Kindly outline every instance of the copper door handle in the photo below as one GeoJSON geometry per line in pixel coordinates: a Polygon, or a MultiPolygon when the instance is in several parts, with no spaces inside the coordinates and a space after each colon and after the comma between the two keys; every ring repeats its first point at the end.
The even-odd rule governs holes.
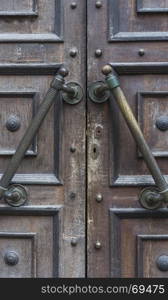
{"type": "Polygon", "coordinates": [[[168,185],[148,145],[138,124],[123,92],[121,88],[117,77],[114,75],[112,67],[109,65],[103,66],[102,72],[105,76],[105,82],[97,82],[92,84],[89,89],[89,97],[93,102],[100,103],[104,102],[109,99],[109,92],[111,92],[125,120],[130,131],[138,146],[138,147],[142,154],[148,168],[154,180],[157,187],[150,187],[143,190],[140,195],[139,200],[142,207],[149,209],[155,209],[160,207],[163,202],[168,202],[168,185]]]}
{"type": "Polygon", "coordinates": [[[82,88],[79,84],[75,82],[71,82],[66,84],[64,79],[69,73],[67,69],[63,67],[61,67],[56,75],[52,81],[49,89],[43,101],[40,106],[38,111],[34,118],[31,122],[26,131],[8,165],[6,170],[3,175],[0,181],[0,198],[4,197],[8,204],[12,206],[19,206],[24,204],[26,200],[27,196],[26,189],[21,185],[17,184],[9,185],[25,154],[28,148],[41,125],[50,108],[54,102],[57,98],[60,92],[62,92],[62,97],[64,101],[70,104],[75,104],[82,100],[83,94],[82,88]]]}

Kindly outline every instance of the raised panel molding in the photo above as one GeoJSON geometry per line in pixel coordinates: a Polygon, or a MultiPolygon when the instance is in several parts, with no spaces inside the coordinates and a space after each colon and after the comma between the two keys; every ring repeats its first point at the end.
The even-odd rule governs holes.
{"type": "MultiPolygon", "coordinates": [[[[110,272],[111,277],[116,277],[121,278],[121,245],[121,224],[122,220],[131,219],[142,219],[146,220],[153,219],[167,219],[168,217],[168,209],[160,209],[157,211],[149,211],[144,209],[128,208],[111,208],[109,209],[110,225],[110,255],[111,259],[110,272]]],[[[163,240],[165,237],[164,233],[163,235],[159,235],[159,239],[163,240]]],[[[158,236],[154,235],[154,239],[158,238],[158,236]]],[[[137,272],[142,273],[142,269],[137,272]]],[[[142,235],[142,236],[146,236],[143,233],[142,231],[142,235]]],[[[135,244],[136,242],[136,235],[135,237],[135,244]]],[[[136,270],[137,271],[137,267],[135,264],[136,270]]],[[[166,234],[166,238],[167,240],[167,236],[166,234]]]]}
{"type": "MultiPolygon", "coordinates": [[[[45,224],[46,227],[47,225],[46,221],[43,225],[42,217],[48,216],[52,218],[52,229],[53,227],[52,237],[53,241],[52,250],[53,255],[52,260],[53,277],[58,277],[59,267],[59,246],[60,224],[60,212],[63,206],[59,205],[55,206],[50,205],[46,206],[29,206],[19,207],[14,209],[10,207],[0,206],[0,216],[8,216],[11,218],[18,217],[22,217],[22,224],[19,224],[22,226],[25,216],[25,222],[27,222],[26,217],[39,217],[39,223],[42,222],[42,226],[45,224]]],[[[33,277],[38,277],[38,267],[37,262],[40,263],[41,261],[41,257],[39,257],[38,249],[39,239],[44,239],[42,242],[44,248],[45,246],[45,231],[42,235],[43,230],[35,232],[29,232],[29,228],[27,228],[26,232],[20,231],[22,232],[15,232],[15,228],[9,231],[5,228],[5,231],[2,231],[0,226],[0,239],[3,237],[11,239],[31,239],[34,251],[32,251],[32,257],[33,261],[32,260],[33,266],[32,264],[33,277]]]]}
{"type": "Polygon", "coordinates": [[[168,235],[164,234],[160,235],[158,234],[155,234],[151,235],[137,235],[136,240],[137,254],[136,271],[136,275],[138,278],[142,278],[144,275],[144,243],[151,242],[159,242],[161,245],[161,242],[167,241],[168,243],[168,235]]]}
{"type": "Polygon", "coordinates": [[[118,63],[110,62],[111,65],[117,73],[119,75],[128,75],[151,74],[168,74],[168,63],[166,62],[158,62],[140,63],[118,63]]]}
{"type": "MultiPolygon", "coordinates": [[[[168,105],[168,91],[139,91],[137,94],[137,110],[138,114],[137,116],[138,122],[143,133],[154,156],[157,157],[168,157],[168,152],[167,148],[168,144],[166,142],[166,132],[163,132],[157,129],[155,122],[156,122],[157,118],[163,115],[168,115],[164,113],[167,111],[168,105]],[[154,119],[152,113],[151,114],[145,113],[145,103],[150,103],[149,99],[155,99],[154,103],[152,103],[150,107],[154,105],[155,105],[157,113],[158,114],[154,114],[154,119]],[[150,141],[149,143],[146,137],[145,132],[147,131],[148,133],[148,137],[150,141]],[[146,122],[149,121],[149,124],[145,126],[145,117],[146,119],[147,117],[146,122]],[[151,140],[154,140],[152,141],[153,147],[151,144],[151,140]],[[156,140],[158,140],[157,142],[156,144],[156,140]],[[162,140],[164,140],[163,144],[162,140]]],[[[142,154],[138,150],[137,148],[138,157],[142,157],[142,154]]],[[[149,108],[148,113],[150,110],[149,108]]]]}
{"type": "MultiPolygon", "coordinates": [[[[151,175],[125,175],[119,174],[119,146],[118,144],[120,135],[118,122],[119,116],[119,112],[116,108],[114,103],[112,109],[111,107],[112,121],[113,130],[112,137],[112,145],[110,149],[110,162],[111,160],[110,169],[110,186],[141,186],[156,185],[151,175]]],[[[117,75],[141,75],[141,74],[145,75],[152,74],[168,74],[168,63],[164,62],[160,63],[116,63],[110,62],[111,65],[117,75]]],[[[164,176],[166,181],[168,182],[168,176],[166,173],[164,176]]],[[[162,94],[162,91],[157,93],[162,94]]]]}
{"type": "Polygon", "coordinates": [[[144,0],[136,0],[137,2],[137,12],[140,13],[167,13],[168,11],[168,0],[166,4],[167,6],[165,7],[161,7],[164,6],[165,6],[165,1],[161,0],[157,1],[157,5],[152,5],[151,7],[149,6],[145,6],[144,0]],[[162,4],[163,2],[163,6],[162,4]]]}
{"type": "Polygon", "coordinates": [[[12,2],[8,0],[1,0],[0,15],[0,17],[7,16],[16,16],[14,17],[24,16],[28,17],[29,16],[36,16],[38,15],[37,8],[37,0],[35,0],[27,1],[29,0],[23,1],[12,0],[12,2]],[[20,5],[21,5],[21,7],[17,7],[20,5]],[[10,5],[12,5],[11,9],[10,6],[10,5]]]}
{"type": "MultiPolygon", "coordinates": [[[[43,172],[37,173],[23,174],[16,173],[13,178],[11,183],[19,183],[29,185],[29,184],[34,185],[38,184],[49,185],[62,185],[62,181],[58,178],[59,174],[59,147],[58,147],[60,131],[60,121],[59,117],[55,117],[54,122],[55,122],[54,131],[55,146],[54,153],[54,168],[53,173],[41,173],[43,172]]],[[[58,70],[62,65],[58,63],[49,64],[45,63],[32,63],[28,64],[24,63],[18,64],[0,64],[0,75],[12,75],[17,76],[24,75],[22,76],[33,75],[55,75],[58,70]]],[[[61,105],[61,101],[57,101],[56,105],[54,107],[55,112],[54,115],[56,116],[60,116],[61,105]]],[[[34,150],[37,151],[36,146],[36,142],[34,150]]],[[[3,174],[0,174],[0,178],[1,178],[3,174]]],[[[8,93],[14,93],[9,91],[8,93]]],[[[36,152],[33,154],[36,155],[36,152]]],[[[32,154],[32,152],[28,154],[32,154]]],[[[1,90],[0,93],[1,96],[1,90]]]]}
{"type": "MultiPolygon", "coordinates": [[[[137,25],[137,30],[131,31],[122,31],[120,22],[122,22],[122,18],[120,16],[120,1],[116,0],[108,0],[108,4],[109,8],[108,10],[109,14],[108,27],[108,40],[109,42],[130,41],[146,41],[155,40],[153,41],[160,40],[168,40],[168,32],[167,30],[161,31],[149,31],[145,29],[145,25],[143,21],[139,18],[145,13],[150,13],[149,18],[151,14],[159,16],[158,12],[159,14],[163,13],[164,15],[168,11],[168,7],[166,8],[145,8],[141,5],[143,5],[142,0],[132,2],[132,7],[130,8],[134,10],[134,5],[135,7],[137,17],[138,18],[134,19],[140,23],[144,24],[144,30],[139,31],[137,25]]],[[[132,19],[128,17],[128,19],[130,19],[131,20],[132,19]]],[[[135,28],[135,24],[133,24],[134,26],[135,28]]]]}
{"type": "Polygon", "coordinates": [[[15,63],[0,63],[0,75],[55,75],[59,69],[62,65],[62,63],[15,63]]]}
{"type": "MultiPolygon", "coordinates": [[[[57,177],[57,173],[53,174],[47,173],[46,174],[40,173],[34,174],[36,173],[26,174],[21,174],[17,173],[17,175],[16,173],[11,181],[13,183],[18,183],[28,185],[36,185],[40,184],[45,185],[62,185],[62,182],[57,177]]],[[[2,175],[4,174],[0,174],[0,178],[2,178],[2,175]]]]}
{"type": "MultiPolygon", "coordinates": [[[[0,251],[0,254],[4,256],[4,255],[7,250],[17,251],[17,246],[16,249],[12,247],[12,239],[13,241],[15,240],[24,241],[22,242],[28,241],[31,245],[31,251],[30,255],[29,260],[31,259],[31,264],[30,262],[31,267],[30,274],[31,272],[31,277],[35,278],[37,277],[36,270],[36,258],[37,254],[36,249],[37,237],[37,233],[33,232],[0,232],[0,238],[1,246],[3,246],[3,251],[0,251]],[[5,248],[4,242],[6,239],[8,245],[6,249],[5,248]],[[1,241],[2,240],[4,241],[1,241]]],[[[19,257],[19,263],[21,259],[25,257],[19,257]]],[[[27,268],[25,267],[27,266],[23,265],[24,268],[27,268]]],[[[0,277],[2,277],[2,273],[1,275],[0,277]]]]}
{"type": "Polygon", "coordinates": [[[59,42],[63,42],[63,27],[64,20],[63,5],[62,0],[52,0],[55,8],[51,12],[55,15],[50,15],[50,12],[49,12],[43,8],[45,2],[43,3],[44,0],[31,0],[32,4],[30,9],[13,10],[9,8],[8,10],[4,10],[0,7],[0,23],[3,22],[4,32],[0,32],[0,42],[52,42],[56,43],[59,42]],[[23,31],[23,23],[29,22],[32,28],[42,28],[40,33],[38,29],[34,29],[33,33],[27,33],[25,28],[25,32],[19,32],[18,28],[17,26],[15,30],[13,25],[6,30],[5,23],[8,25],[13,23],[15,25],[16,22],[20,22],[23,31]],[[44,17],[44,14],[48,14],[48,18],[53,21],[51,32],[47,32],[50,30],[45,28],[47,24],[44,17]],[[34,26],[34,23],[37,23],[37,26],[34,26]]]}
{"type": "MultiPolygon", "coordinates": [[[[9,98],[13,99],[13,100],[17,98],[17,99],[22,98],[20,99],[28,98],[31,102],[31,106],[32,114],[31,118],[35,118],[34,117],[36,113],[36,102],[38,95],[39,94],[35,91],[25,89],[23,90],[14,91],[4,90],[0,90],[0,104],[2,100],[3,102],[3,98],[9,98]]],[[[27,151],[25,155],[26,156],[36,156],[37,154],[37,137],[34,137],[31,146],[27,151]]],[[[0,148],[0,157],[1,155],[3,156],[12,155],[15,153],[16,149],[2,149],[3,142],[3,138],[2,137],[1,139],[1,144],[2,144],[0,148]]],[[[3,137],[5,136],[4,131],[3,133],[3,137]]],[[[6,113],[7,113],[7,111],[3,112],[6,113]]],[[[4,125],[6,124],[2,124],[2,126],[4,125]]],[[[1,107],[2,109],[2,104],[1,107]]],[[[21,125],[22,127],[22,122],[21,125]]],[[[17,114],[17,111],[16,112],[17,114]]],[[[19,141],[18,142],[19,144],[19,141]]]]}

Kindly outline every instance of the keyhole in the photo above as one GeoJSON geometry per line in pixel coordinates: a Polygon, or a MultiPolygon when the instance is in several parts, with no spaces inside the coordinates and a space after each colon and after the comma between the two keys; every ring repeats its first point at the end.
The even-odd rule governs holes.
{"type": "Polygon", "coordinates": [[[97,150],[95,146],[93,149],[94,154],[96,154],[97,150]]]}
{"type": "Polygon", "coordinates": [[[93,155],[92,154],[93,159],[97,159],[97,158],[99,154],[98,146],[94,144],[92,147],[92,151],[93,155]]]}

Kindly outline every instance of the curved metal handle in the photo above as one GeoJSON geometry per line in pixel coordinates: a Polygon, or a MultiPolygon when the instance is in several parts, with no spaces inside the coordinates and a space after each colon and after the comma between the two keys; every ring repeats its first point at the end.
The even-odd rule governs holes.
{"type": "Polygon", "coordinates": [[[120,87],[120,84],[117,77],[113,73],[113,68],[109,65],[103,66],[102,72],[106,77],[104,82],[99,82],[95,83],[90,87],[89,91],[89,95],[92,101],[100,103],[105,101],[109,99],[109,91],[111,92],[129,128],[131,133],[135,140],[142,154],[148,168],[151,173],[154,180],[158,188],[158,189],[153,187],[144,189],[141,193],[139,200],[141,205],[145,208],[150,209],[155,209],[161,206],[162,202],[168,202],[168,185],[150,149],[146,142],[142,132],[137,122],[129,105],[123,92],[120,87]],[[103,101],[101,100],[103,96],[103,101]]]}
{"type": "Polygon", "coordinates": [[[17,149],[0,181],[0,198],[4,197],[8,204],[15,206],[20,206],[25,202],[26,198],[25,194],[26,190],[20,185],[14,185],[9,187],[10,182],[19,166],[26,152],[38,130],[49,110],[52,105],[57,98],[60,91],[62,91],[62,95],[64,100],[70,104],[75,104],[79,102],[82,98],[83,94],[82,89],[78,83],[70,83],[66,84],[64,79],[69,73],[67,69],[62,67],[58,72],[52,81],[49,89],[42,103],[41,104],[37,113],[33,120],[31,122],[26,131],[17,148],[17,149]]]}

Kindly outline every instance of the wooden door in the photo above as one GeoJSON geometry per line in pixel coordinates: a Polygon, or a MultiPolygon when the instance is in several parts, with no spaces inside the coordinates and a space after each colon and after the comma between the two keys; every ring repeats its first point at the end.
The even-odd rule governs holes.
{"type": "MultiPolygon", "coordinates": [[[[0,277],[85,277],[85,141],[85,99],[75,106],[63,103],[61,96],[52,107],[27,152],[12,181],[25,186],[28,192],[28,199],[25,205],[18,208],[10,207],[2,198],[0,208],[0,277]]],[[[68,0],[1,0],[0,9],[0,100],[1,107],[0,118],[0,171],[2,175],[27,127],[34,116],[49,87],[54,75],[63,64],[70,70],[68,81],[78,81],[85,89],[85,27],[85,13],[86,3],[82,0],[75,2],[68,0]],[[19,124],[14,130],[16,118],[19,124]]]]}
{"type": "MultiPolygon", "coordinates": [[[[142,157],[114,101],[109,102],[98,104],[88,101],[88,277],[168,277],[168,214],[167,209],[152,211],[142,209],[138,201],[140,191],[146,186],[155,185],[142,157]]],[[[98,80],[104,80],[101,70],[102,66],[109,63],[113,66],[119,78],[121,86],[136,117],[153,154],[167,180],[168,174],[167,127],[157,126],[159,120],[167,120],[168,98],[168,26],[167,22],[168,0],[111,0],[97,1],[88,1],[88,78],[89,84],[98,80]]]]}

